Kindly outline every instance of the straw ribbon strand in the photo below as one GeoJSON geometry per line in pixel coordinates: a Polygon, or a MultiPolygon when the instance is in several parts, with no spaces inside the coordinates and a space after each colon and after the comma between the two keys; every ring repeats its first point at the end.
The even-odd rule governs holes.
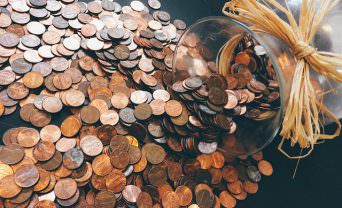
{"type": "MultiPolygon", "coordinates": [[[[314,70],[328,79],[338,82],[342,82],[342,73],[337,70],[337,67],[342,67],[342,54],[318,51],[310,45],[324,18],[332,9],[336,7],[340,0],[303,0],[301,3],[300,13],[298,21],[290,10],[286,0],[284,0],[286,7],[282,6],[277,0],[264,0],[260,1],[252,0],[231,0],[225,4],[222,10],[223,14],[249,26],[251,30],[269,34],[280,39],[286,43],[291,47],[297,60],[297,64],[293,74],[293,79],[289,99],[285,110],[282,127],[280,134],[283,138],[278,148],[287,158],[296,159],[306,157],[313,151],[314,147],[320,139],[331,139],[337,137],[341,131],[341,123],[328,109],[317,95],[309,71],[314,70]],[[298,143],[301,148],[309,148],[308,153],[303,156],[294,157],[286,153],[282,148],[285,139],[289,139],[292,146],[298,143]],[[334,134],[322,134],[323,122],[319,116],[324,114],[337,124],[337,128],[334,134]],[[276,10],[284,14],[287,20],[283,20],[274,11],[276,10]]],[[[232,45],[231,49],[237,45],[232,45]]]]}
{"type": "Polygon", "coordinates": [[[303,41],[297,41],[299,42],[295,45],[293,50],[294,50],[295,55],[298,59],[302,59],[308,56],[312,56],[311,55],[316,53],[317,51],[317,50],[308,44],[307,44],[303,41]]]}

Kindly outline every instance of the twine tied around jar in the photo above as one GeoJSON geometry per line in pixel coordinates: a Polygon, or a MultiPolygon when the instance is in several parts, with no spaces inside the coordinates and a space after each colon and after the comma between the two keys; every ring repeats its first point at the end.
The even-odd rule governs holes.
{"type": "MultiPolygon", "coordinates": [[[[279,150],[287,157],[293,159],[298,159],[306,157],[311,153],[319,140],[332,139],[340,135],[341,123],[328,109],[323,103],[322,99],[317,95],[310,76],[310,70],[313,70],[331,80],[338,82],[342,82],[342,73],[338,72],[336,67],[342,67],[342,55],[334,53],[319,51],[310,45],[324,18],[339,2],[339,0],[302,0],[298,24],[286,1],[284,7],[275,0],[231,0],[225,4],[222,11],[225,15],[249,26],[252,31],[267,33],[282,40],[291,47],[295,55],[297,63],[293,78],[291,90],[288,102],[285,110],[282,127],[280,134],[283,138],[278,147],[279,150]],[[302,149],[309,148],[308,152],[304,155],[298,156],[291,156],[286,152],[282,148],[286,139],[291,140],[291,146],[298,144],[302,149]],[[327,134],[321,133],[324,127],[321,115],[326,115],[337,124],[336,131],[332,134],[327,134]],[[272,9],[276,9],[286,15],[287,22],[280,18],[272,9]]],[[[222,71],[224,66],[220,65],[220,71],[222,71]]]]}
{"type": "Polygon", "coordinates": [[[294,50],[295,55],[298,59],[302,59],[313,54],[317,52],[317,50],[308,44],[307,44],[303,41],[299,41],[294,47],[293,52],[294,50]]]}

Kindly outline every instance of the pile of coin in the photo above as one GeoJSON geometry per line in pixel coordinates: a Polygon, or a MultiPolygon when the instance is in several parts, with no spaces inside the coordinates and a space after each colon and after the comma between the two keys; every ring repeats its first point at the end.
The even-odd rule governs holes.
{"type": "MultiPolygon", "coordinates": [[[[0,6],[0,116],[12,114],[20,105],[20,118],[24,121],[30,123],[32,127],[11,128],[2,136],[4,146],[0,146],[0,206],[11,207],[54,207],[63,206],[86,207],[178,207],[182,206],[197,207],[234,207],[237,200],[244,200],[248,193],[252,194],[257,192],[261,174],[269,176],[273,171],[272,167],[259,153],[250,158],[231,159],[226,157],[219,151],[217,143],[208,143],[195,133],[195,127],[202,128],[197,116],[191,115],[189,104],[178,97],[188,98],[186,94],[174,93],[172,83],[172,61],[177,42],[186,28],[186,24],[181,20],[172,20],[167,12],[159,10],[162,6],[158,0],[148,0],[148,6],[139,1],[132,1],[129,6],[122,6],[116,2],[108,0],[87,3],[70,0],[20,0],[12,1],[2,0],[0,6]],[[64,109],[70,111],[70,115],[64,119],[60,125],[52,125],[53,117],[64,109]]],[[[198,91],[203,81],[192,79],[184,82],[184,87],[189,90],[198,91]]]]}
{"type": "Polygon", "coordinates": [[[57,203],[61,206],[88,207],[125,207],[135,205],[139,207],[179,207],[183,206],[196,207],[235,207],[237,200],[245,200],[248,194],[255,194],[258,190],[258,183],[261,179],[261,175],[270,176],[274,172],[270,163],[263,159],[263,154],[260,152],[249,158],[245,157],[238,159],[225,158],[221,152],[216,151],[211,154],[201,154],[194,158],[186,157],[181,154],[172,154],[167,148],[155,143],[143,143],[133,136],[129,135],[125,130],[111,125],[101,125],[97,127],[90,125],[82,126],[78,131],[79,136],[72,138],[64,136],[65,130],[55,125],[47,125],[39,131],[33,128],[23,127],[9,129],[3,136],[5,146],[1,146],[0,153],[0,196],[4,201],[0,201],[5,207],[57,207],[57,203]]]}

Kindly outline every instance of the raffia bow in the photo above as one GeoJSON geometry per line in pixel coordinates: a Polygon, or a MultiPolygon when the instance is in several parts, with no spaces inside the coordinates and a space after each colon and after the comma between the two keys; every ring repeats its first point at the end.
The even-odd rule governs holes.
{"type": "Polygon", "coordinates": [[[342,73],[338,72],[336,68],[342,66],[342,55],[334,53],[318,51],[310,45],[325,16],[338,4],[339,0],[302,0],[301,11],[298,23],[296,21],[285,0],[286,8],[274,0],[264,0],[261,3],[255,0],[233,0],[224,4],[223,13],[227,16],[248,25],[252,31],[267,33],[281,39],[291,47],[297,59],[297,65],[293,77],[292,86],[287,106],[285,110],[281,135],[283,138],[278,148],[286,156],[293,159],[298,159],[308,156],[313,150],[315,145],[319,139],[332,139],[340,134],[341,126],[340,122],[327,108],[317,96],[310,77],[310,68],[329,79],[342,83],[342,73]],[[292,147],[298,143],[301,148],[310,148],[306,155],[300,156],[291,156],[282,149],[285,139],[290,139],[292,147]],[[337,128],[334,134],[322,134],[323,125],[320,119],[320,113],[327,115],[332,120],[337,124],[337,128]],[[275,8],[286,15],[288,22],[282,20],[271,8],[275,8]]]}

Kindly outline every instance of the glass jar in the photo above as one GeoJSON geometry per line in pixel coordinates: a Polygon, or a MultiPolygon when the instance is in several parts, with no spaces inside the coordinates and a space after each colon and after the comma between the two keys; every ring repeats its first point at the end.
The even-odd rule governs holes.
{"type": "MultiPolygon", "coordinates": [[[[291,89],[292,79],[296,65],[296,60],[292,51],[284,42],[266,33],[256,33],[248,29],[248,27],[234,20],[224,17],[208,17],[200,20],[189,28],[182,36],[176,49],[173,65],[173,87],[176,95],[182,99],[196,121],[200,121],[197,140],[203,143],[217,142],[219,150],[224,153],[226,157],[234,157],[253,154],[259,151],[272,142],[280,129],[284,111],[291,89]],[[230,75],[233,71],[239,74],[241,66],[235,66],[244,62],[244,50],[257,60],[258,68],[263,68],[262,72],[252,73],[252,77],[248,72],[249,81],[230,90],[229,84],[236,81],[231,79],[230,75]],[[215,105],[211,102],[217,100],[215,96],[222,96],[222,91],[216,89],[223,86],[214,82],[219,83],[222,76],[216,76],[222,73],[228,84],[228,88],[223,87],[228,96],[228,104],[231,98],[239,100],[238,105],[232,109],[215,105]],[[234,55],[228,58],[227,62],[230,67],[220,67],[223,52],[227,45],[242,37],[244,42],[238,46],[243,48],[234,49],[234,55]],[[219,131],[216,115],[223,119],[222,114],[230,123],[230,127],[223,132],[219,131]],[[254,100],[246,102],[243,97],[246,93],[240,93],[246,91],[254,95],[254,100]],[[214,86],[215,90],[220,92],[210,95],[209,83],[214,86]],[[274,97],[278,93],[280,100],[274,103],[274,97]],[[260,87],[260,83],[265,84],[258,91],[254,87],[260,87]],[[190,99],[188,93],[196,98],[190,99]],[[182,84],[183,89],[176,89],[182,84]],[[232,90],[236,95],[231,97],[232,90]],[[226,69],[224,73],[221,68],[226,69]],[[273,103],[268,103],[270,99],[273,103]],[[248,40],[244,41],[247,36],[248,40]]],[[[324,101],[334,114],[341,118],[342,114],[341,105],[336,105],[342,101],[342,96],[336,100],[336,96],[324,95],[324,101]]],[[[313,81],[321,87],[321,91],[326,92],[328,84],[325,78],[316,74],[313,81]]],[[[325,33],[318,33],[323,35],[318,35],[319,48],[333,39],[325,33]]],[[[247,67],[253,68],[255,64],[249,62],[247,67]]]]}

